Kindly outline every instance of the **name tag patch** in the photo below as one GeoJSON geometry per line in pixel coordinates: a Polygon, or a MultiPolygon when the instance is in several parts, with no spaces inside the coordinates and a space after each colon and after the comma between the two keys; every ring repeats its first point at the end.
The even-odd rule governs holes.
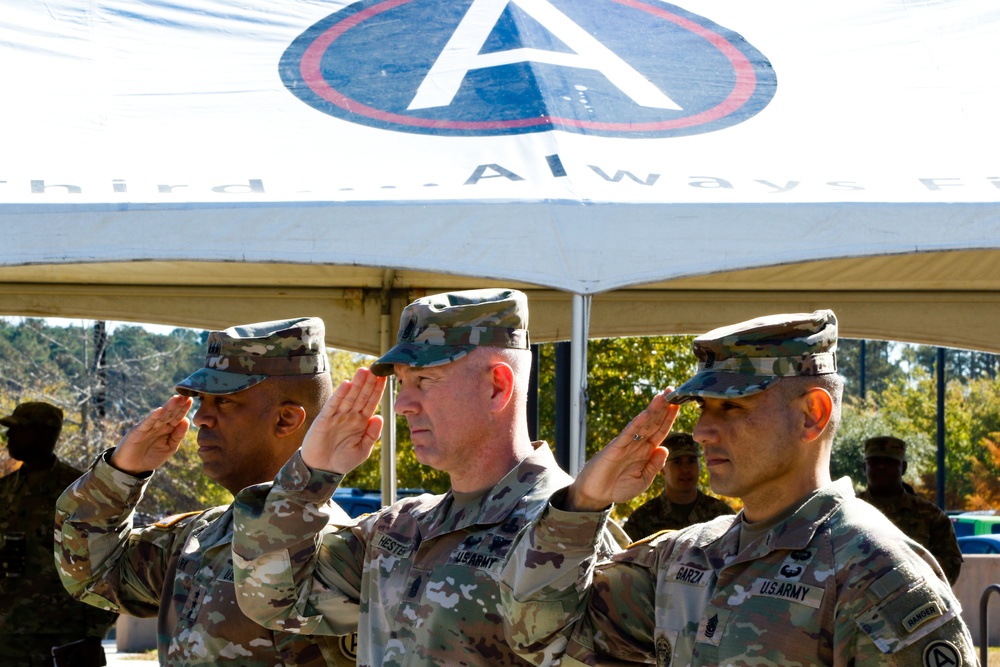
{"type": "Polygon", "coordinates": [[[487,569],[491,568],[502,561],[500,557],[482,553],[470,551],[455,551],[449,559],[449,564],[465,565],[476,568],[487,569]]]}
{"type": "Polygon", "coordinates": [[[805,604],[814,608],[820,608],[825,589],[794,582],[759,578],[754,583],[751,589],[751,594],[788,600],[794,602],[805,604]]]}
{"type": "Polygon", "coordinates": [[[684,584],[698,586],[706,586],[711,578],[710,571],[689,566],[678,563],[674,563],[669,567],[667,575],[667,581],[676,581],[684,584]]]}
{"type": "Polygon", "coordinates": [[[928,621],[941,616],[943,613],[936,603],[928,603],[911,612],[903,621],[904,628],[908,633],[912,633],[920,626],[928,621]]]}
{"type": "Polygon", "coordinates": [[[394,556],[406,557],[411,551],[411,545],[399,541],[381,532],[374,541],[374,545],[378,548],[394,556]]]}

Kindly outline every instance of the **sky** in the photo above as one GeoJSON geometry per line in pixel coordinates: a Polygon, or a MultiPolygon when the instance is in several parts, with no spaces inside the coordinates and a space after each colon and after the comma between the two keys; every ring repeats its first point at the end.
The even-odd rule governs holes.
{"type": "MultiPolygon", "coordinates": [[[[112,333],[117,326],[140,326],[152,333],[161,334],[168,334],[177,328],[183,328],[172,325],[163,325],[147,323],[112,321],[107,321],[107,327],[108,333],[112,333]]],[[[91,326],[95,320],[91,319],[71,318],[62,318],[51,317],[47,318],[43,318],[49,325],[65,327],[70,326],[91,326]]],[[[25,319],[20,317],[11,317],[10,320],[16,322],[25,319]]]]}

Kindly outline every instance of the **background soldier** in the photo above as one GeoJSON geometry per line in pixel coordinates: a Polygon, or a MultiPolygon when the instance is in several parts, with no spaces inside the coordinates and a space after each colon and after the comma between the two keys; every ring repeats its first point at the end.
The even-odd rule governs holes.
{"type": "Polygon", "coordinates": [[[858,496],[877,508],[906,535],[926,548],[933,554],[952,585],[956,582],[959,576],[963,560],[952,523],[947,514],[931,502],[905,490],[903,478],[907,468],[906,453],[906,442],[893,436],[881,436],[867,439],[864,444],[864,466],[868,487],[858,496]]]}
{"type": "Polygon", "coordinates": [[[724,665],[851,665],[855,667],[976,665],[971,637],[960,616],[960,606],[933,557],[855,495],[850,478],[831,482],[829,458],[840,415],[843,380],[836,372],[837,321],[832,310],[806,314],[773,315],[717,329],[694,339],[699,372],[674,392],[658,396],[618,437],[591,459],[569,487],[553,495],[548,509],[523,533],[502,576],[508,638],[521,653],[542,662],[564,653],[588,664],[640,662],[697,667],[724,665]],[[668,454],[661,445],[681,403],[696,400],[701,412],[693,436],[703,445],[713,491],[742,499],[745,507],[736,519],[724,517],[642,541],[600,564],[593,548],[595,534],[607,520],[612,502],[624,502],[647,488],[668,454]]]}
{"type": "MultiPolygon", "coordinates": [[[[265,629],[241,614],[235,598],[231,545],[233,533],[232,505],[173,517],[141,529],[132,527],[132,512],[153,472],[174,455],[190,425],[186,416],[196,396],[201,403],[192,421],[198,426],[198,451],[205,475],[235,494],[244,487],[271,479],[300,445],[308,427],[333,389],[325,349],[323,321],[317,318],[298,319],[238,326],[210,333],[205,365],[175,387],[179,393],[128,432],[117,447],[102,454],[87,473],[58,499],[56,520],[63,538],[56,552],[65,586],[78,600],[137,616],[158,616],[158,649],[160,665],[266,667],[281,664],[309,667],[346,663],[337,638],[312,638],[265,629]]],[[[348,517],[333,504],[327,510],[342,520],[348,517]]]]}
{"type": "Polygon", "coordinates": [[[664,444],[669,453],[662,471],[664,487],[660,494],[641,505],[629,516],[624,528],[630,538],[634,541],[663,530],[674,530],[710,520],[719,516],[736,514],[732,508],[722,500],[703,493],[698,487],[700,473],[701,447],[690,434],[677,432],[669,434],[664,444]]]}
{"type": "Polygon", "coordinates": [[[55,503],[60,494],[83,473],[55,457],[54,451],[63,423],[62,409],[44,402],[27,402],[17,406],[11,415],[0,419],[0,425],[7,427],[6,435],[8,456],[23,463],[19,469],[0,479],[0,529],[3,539],[0,561],[3,565],[0,582],[0,666],[29,665],[53,665],[52,648],[80,641],[73,648],[82,666],[105,664],[101,642],[118,615],[75,602],[63,587],[52,557],[55,503]]]}

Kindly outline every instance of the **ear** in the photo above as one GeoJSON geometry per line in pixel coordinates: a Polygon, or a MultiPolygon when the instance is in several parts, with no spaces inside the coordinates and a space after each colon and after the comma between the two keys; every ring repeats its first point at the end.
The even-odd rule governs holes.
{"type": "Polygon", "coordinates": [[[902,463],[901,470],[901,475],[905,475],[907,468],[907,462],[902,460],[901,465],[902,463]]]}
{"type": "Polygon", "coordinates": [[[832,397],[825,389],[818,387],[811,387],[801,398],[801,403],[804,415],[803,425],[803,441],[812,442],[821,436],[832,416],[833,402],[832,397]]]}
{"type": "Polygon", "coordinates": [[[514,391],[514,374],[512,369],[506,362],[495,362],[490,368],[491,391],[490,402],[492,411],[497,412],[502,412],[509,403],[514,391]]]}
{"type": "Polygon", "coordinates": [[[275,425],[275,435],[280,438],[292,436],[298,432],[306,421],[306,412],[303,406],[292,403],[283,403],[278,409],[277,419],[275,425]]]}

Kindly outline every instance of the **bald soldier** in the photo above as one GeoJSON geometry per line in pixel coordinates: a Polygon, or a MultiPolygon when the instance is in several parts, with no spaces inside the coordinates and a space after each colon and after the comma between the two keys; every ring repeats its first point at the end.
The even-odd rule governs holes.
{"type": "Polygon", "coordinates": [[[699,372],[675,391],[658,395],[621,435],[590,460],[571,485],[558,493],[521,537],[502,575],[507,637],[521,654],[542,665],[563,654],[588,664],[655,663],[663,667],[835,665],[841,667],[976,665],[975,653],[957,601],[934,558],[853,493],[851,479],[830,480],[829,455],[839,420],[843,378],[836,373],[837,320],[831,310],[768,316],[713,330],[693,340],[699,372]],[[625,501],[646,489],[668,455],[662,444],[682,402],[696,402],[701,412],[693,436],[703,446],[713,492],[743,499],[742,513],[656,536],[604,560],[593,549],[594,537],[608,519],[612,503],[625,501]]]}
{"type": "Polygon", "coordinates": [[[638,507],[628,518],[624,528],[631,540],[638,540],[663,530],[675,530],[723,516],[735,514],[732,508],[724,501],[704,493],[698,487],[701,468],[700,464],[702,453],[700,446],[689,433],[676,432],[668,435],[664,445],[669,452],[662,471],[664,488],[661,493],[638,507]]]}
{"type": "MultiPolygon", "coordinates": [[[[56,555],[64,585],[76,598],[99,607],[141,617],[156,617],[159,664],[180,667],[295,665],[301,667],[354,664],[343,651],[354,644],[334,637],[311,638],[265,629],[242,614],[235,599],[232,558],[233,510],[229,505],[169,518],[151,526],[133,527],[133,511],[155,471],[174,455],[190,425],[186,416],[196,397],[200,404],[192,420],[197,427],[198,453],[206,476],[234,494],[249,485],[269,480],[299,447],[308,428],[333,390],[324,340],[324,323],[318,318],[301,318],[236,326],[209,334],[205,365],[175,386],[177,394],[128,432],[117,447],[100,455],[87,473],[61,495],[56,508],[56,555]]],[[[326,510],[344,521],[348,517],[332,504],[326,510]]]]}
{"type": "MultiPolygon", "coordinates": [[[[237,496],[233,550],[240,604],[246,614],[267,626],[310,635],[341,632],[341,623],[352,620],[336,602],[338,592],[360,601],[358,664],[375,666],[525,665],[504,640],[498,578],[517,533],[546,505],[549,495],[572,479],[558,467],[547,443],[530,440],[526,415],[530,364],[527,297],[517,290],[485,289],[432,295],[415,300],[402,313],[397,344],[371,366],[341,385],[311,428],[300,453],[292,458],[272,483],[249,488],[237,496]],[[383,421],[374,412],[389,374],[395,374],[400,385],[394,407],[407,421],[417,462],[448,473],[452,488],[447,493],[407,498],[351,524],[336,521],[320,510],[346,475],[369,456],[383,421]]],[[[610,550],[609,537],[596,533],[594,549],[601,554],[610,550]]]]}
{"type": "Polygon", "coordinates": [[[903,483],[903,476],[907,469],[907,442],[892,436],[878,436],[864,441],[864,469],[868,486],[858,497],[873,505],[905,534],[929,550],[935,557],[952,585],[958,580],[963,560],[951,520],[937,505],[906,490],[903,483]]]}

